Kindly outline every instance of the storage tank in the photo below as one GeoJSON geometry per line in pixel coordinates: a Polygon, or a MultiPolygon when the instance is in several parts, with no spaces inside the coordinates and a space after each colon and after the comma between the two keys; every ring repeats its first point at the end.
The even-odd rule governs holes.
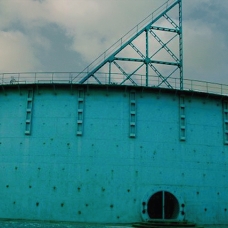
{"type": "Polygon", "coordinates": [[[228,102],[226,96],[200,92],[140,87],[127,87],[95,85],[38,84],[36,85],[14,85],[4,86],[0,96],[1,110],[0,114],[1,188],[1,201],[0,214],[1,218],[84,222],[109,223],[128,223],[153,219],[171,219],[195,221],[202,224],[227,223],[227,208],[228,198],[226,193],[227,185],[227,124],[228,102]]]}
{"type": "Polygon", "coordinates": [[[135,27],[83,71],[78,73],[27,73],[1,74],[0,110],[0,151],[1,161],[0,192],[1,198],[0,219],[15,219],[78,222],[82,223],[123,224],[152,221],[157,222],[179,222],[183,224],[187,221],[207,225],[228,224],[228,197],[227,193],[228,185],[227,167],[228,151],[228,86],[212,83],[183,79],[182,21],[181,0],[169,0],[154,14],[135,27]],[[153,36],[173,60],[154,59],[149,53],[149,35],[153,36]],[[173,33],[178,37],[178,52],[172,51],[167,45],[173,38],[164,43],[154,31],[173,33]],[[134,42],[140,35],[145,35],[145,53],[139,50],[134,42]],[[174,28],[164,28],[154,24],[164,17],[174,28]],[[167,13],[176,6],[178,10],[178,25],[167,13]],[[127,48],[132,48],[140,57],[125,57],[123,51],[127,48]],[[122,62],[141,64],[134,70],[122,62]],[[178,78],[171,77],[175,71],[179,71],[178,78]],[[138,71],[141,67],[145,67],[145,72],[138,71]],[[159,66],[171,67],[170,71],[159,66]],[[131,69],[131,73],[127,73],[127,69],[131,69]],[[150,74],[151,70],[157,75],[150,74]]]}

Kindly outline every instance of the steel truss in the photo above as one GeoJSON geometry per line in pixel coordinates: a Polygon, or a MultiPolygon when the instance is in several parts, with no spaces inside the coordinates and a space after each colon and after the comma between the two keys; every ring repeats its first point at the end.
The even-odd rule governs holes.
{"type": "Polygon", "coordinates": [[[73,79],[73,81],[80,84],[89,83],[124,85],[145,86],[166,87],[171,89],[176,88],[178,83],[181,90],[183,89],[183,46],[182,23],[182,0],[168,0],[160,7],[135,27],[101,55],[73,79]]]}

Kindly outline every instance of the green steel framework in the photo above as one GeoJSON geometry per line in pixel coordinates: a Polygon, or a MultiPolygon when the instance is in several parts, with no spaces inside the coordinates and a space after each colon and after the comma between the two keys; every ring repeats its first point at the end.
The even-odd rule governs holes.
{"type": "Polygon", "coordinates": [[[81,72],[73,78],[73,81],[80,84],[89,83],[107,84],[126,85],[128,84],[137,86],[137,76],[143,78],[143,83],[139,83],[145,86],[166,87],[171,89],[175,87],[169,80],[173,75],[178,73],[180,91],[183,89],[183,45],[182,22],[182,0],[168,0],[161,6],[126,34],[88,66],[81,72]],[[144,34],[145,51],[138,47],[135,43],[144,34]],[[138,58],[126,56],[126,50],[130,49],[137,53],[138,58]],[[154,42],[158,43],[161,46],[151,54],[150,51],[150,45],[153,46],[154,42]],[[177,40],[179,48],[170,48],[170,45],[173,40],[177,40]],[[165,51],[171,59],[171,61],[162,58],[165,51]],[[149,80],[151,76],[156,76],[158,79],[156,83],[149,80]],[[169,34],[170,35],[167,41],[163,41],[164,37],[169,34]],[[166,27],[160,25],[165,22],[164,21],[170,25],[166,27]],[[131,64],[131,69],[126,68],[126,63],[131,64]],[[162,69],[164,66],[169,69],[164,72],[162,69]],[[159,60],[155,58],[160,54],[159,60]],[[136,66],[133,64],[135,63],[139,64],[136,66]],[[171,16],[167,14],[172,14],[171,16]]]}

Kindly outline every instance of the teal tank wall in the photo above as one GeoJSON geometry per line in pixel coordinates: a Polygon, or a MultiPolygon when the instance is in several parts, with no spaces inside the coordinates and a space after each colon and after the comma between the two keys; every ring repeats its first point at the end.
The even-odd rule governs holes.
{"type": "Polygon", "coordinates": [[[0,171],[0,193],[1,199],[0,218],[64,221],[105,223],[128,223],[153,219],[172,219],[193,221],[202,224],[228,224],[228,172],[227,161],[228,157],[227,132],[227,107],[226,97],[217,95],[193,92],[150,88],[84,85],[80,87],[65,87],[61,85],[34,85],[34,87],[5,86],[0,95],[0,156],[1,160],[0,171]]]}

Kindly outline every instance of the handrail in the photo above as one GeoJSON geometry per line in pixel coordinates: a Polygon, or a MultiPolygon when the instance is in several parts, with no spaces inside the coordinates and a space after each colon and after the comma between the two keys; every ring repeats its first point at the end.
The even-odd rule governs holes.
{"type": "MultiPolygon", "coordinates": [[[[0,73],[0,86],[11,85],[17,85],[38,84],[79,84],[79,82],[71,80],[80,72],[22,72],[18,73],[0,73]]],[[[184,79],[183,82],[184,86],[183,91],[195,91],[212,94],[228,95],[228,85],[224,84],[204,81],[187,79],[184,79]]],[[[115,81],[109,82],[109,73],[100,73],[99,78],[103,85],[104,84],[117,85],[123,81],[124,77],[122,74],[115,73],[115,81]]],[[[138,86],[145,86],[145,75],[136,74],[133,75],[134,79],[138,86]]],[[[149,87],[155,87],[159,84],[161,79],[157,76],[153,75],[149,75],[149,87]]],[[[171,78],[170,76],[169,81],[173,89],[180,89],[179,85],[180,78],[171,78]]],[[[97,81],[88,80],[86,84],[97,84],[97,81]]],[[[128,79],[123,85],[133,85],[128,79]]],[[[161,84],[160,88],[167,88],[165,84],[161,84]]]]}

